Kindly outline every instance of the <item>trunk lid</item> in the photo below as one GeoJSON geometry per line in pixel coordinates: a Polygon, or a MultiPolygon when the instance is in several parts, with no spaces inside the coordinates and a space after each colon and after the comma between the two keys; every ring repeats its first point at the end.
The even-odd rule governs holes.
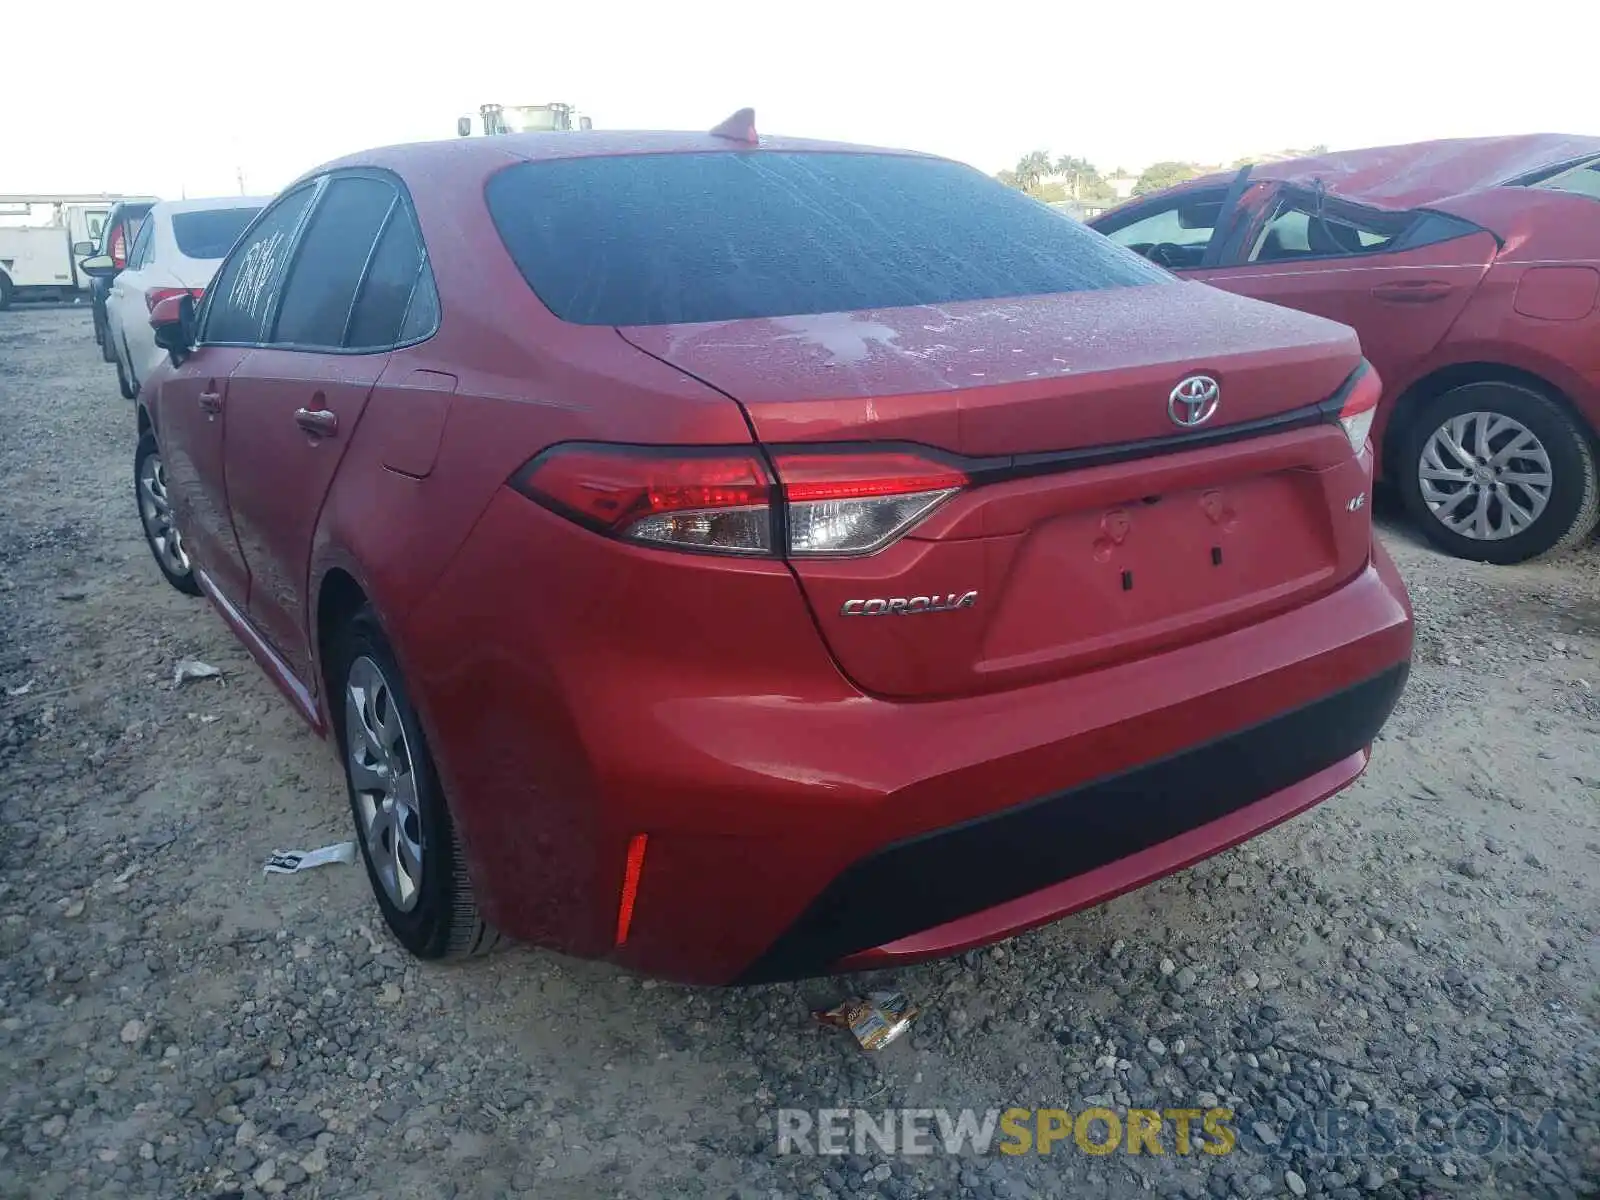
{"type": "Polygon", "coordinates": [[[943,451],[972,471],[973,482],[886,549],[856,558],[793,558],[791,564],[838,664],[865,691],[894,698],[929,699],[1038,683],[1217,635],[1322,595],[1360,570],[1369,555],[1368,471],[1338,424],[1307,412],[1334,395],[1362,362],[1355,334],[1345,326],[1188,282],[945,306],[684,326],[632,327],[620,331],[636,346],[722,390],[742,404],[762,444],[801,449],[812,443],[913,443],[943,451]],[[1184,429],[1168,413],[1168,399],[1177,383],[1199,373],[1217,381],[1221,400],[1202,428],[1184,429]]]}
{"type": "Polygon", "coordinates": [[[730,395],[746,408],[759,439],[768,444],[844,440],[904,440],[975,456],[1066,450],[1167,436],[1176,432],[1165,407],[1171,388],[1189,374],[1208,374],[1220,383],[1223,400],[1207,429],[1252,421],[1327,397],[1361,360],[1354,331],[1328,321],[1185,282],[938,306],[697,324],[623,328],[622,335],[636,346],[730,395]]]}

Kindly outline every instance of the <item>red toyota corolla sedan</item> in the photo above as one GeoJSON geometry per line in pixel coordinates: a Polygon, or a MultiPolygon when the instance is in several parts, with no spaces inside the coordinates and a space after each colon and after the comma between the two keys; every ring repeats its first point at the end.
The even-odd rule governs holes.
{"type": "Polygon", "coordinates": [[[1413,636],[1408,596],[1369,526],[1369,426],[1380,385],[1347,327],[1177,279],[961,164],[909,153],[763,137],[739,120],[710,135],[558,132],[379,149],[319,169],[284,191],[240,239],[199,308],[175,297],[152,316],[170,356],[138,401],[137,495],[153,554],[171,583],[207,595],[306,720],[337,740],[375,897],[397,939],[423,958],[471,953],[504,934],[687,982],[757,982],[908,961],[984,944],[1125,891],[1252,836],[1352,783],[1405,683],[1413,636]]]}
{"type": "Polygon", "coordinates": [[[1381,480],[1393,480],[1422,532],[1448,553],[1489,562],[1512,563],[1586,541],[1600,517],[1600,137],[1525,135],[1392,146],[1268,164],[1191,181],[1118,207],[1090,222],[1098,231],[1186,277],[1353,325],[1386,386],[1374,427],[1381,480]]]}

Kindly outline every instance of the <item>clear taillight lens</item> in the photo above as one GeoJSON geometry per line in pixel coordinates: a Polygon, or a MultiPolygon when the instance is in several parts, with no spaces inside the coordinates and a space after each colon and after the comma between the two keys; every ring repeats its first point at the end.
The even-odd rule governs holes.
{"type": "Polygon", "coordinates": [[[909,530],[968,482],[966,474],[914,452],[846,452],[780,453],[775,461],[787,507],[787,553],[796,556],[868,554],[885,546],[909,530]]]}
{"type": "Polygon", "coordinates": [[[1382,390],[1382,382],[1375,369],[1368,367],[1355,382],[1339,413],[1339,421],[1349,440],[1353,451],[1359,455],[1363,452],[1369,438],[1382,390]]]}
{"type": "Polygon", "coordinates": [[[738,555],[848,556],[874,553],[899,538],[967,483],[966,474],[911,451],[804,450],[779,452],[774,459],[782,483],[775,487],[764,461],[752,451],[628,447],[568,442],[537,457],[513,477],[512,486],[547,507],[610,537],[657,546],[738,555]],[[787,534],[781,548],[772,536],[778,515],[787,534]]]}

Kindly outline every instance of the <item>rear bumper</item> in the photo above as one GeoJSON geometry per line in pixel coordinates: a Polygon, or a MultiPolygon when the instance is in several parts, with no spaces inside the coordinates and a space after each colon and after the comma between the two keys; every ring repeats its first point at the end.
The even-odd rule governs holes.
{"type": "Polygon", "coordinates": [[[955,826],[892,844],[854,863],[838,876],[739,978],[752,983],[893,964],[959,952],[1098,903],[1221,851],[1292,816],[1352,783],[1367,763],[1367,748],[1393,709],[1407,679],[1408,665],[1399,665],[1289,713],[1124,773],[955,826]]]}
{"type": "Polygon", "coordinates": [[[934,956],[1007,935],[1126,890],[1242,840],[1349,784],[1402,688],[1413,642],[1405,586],[1379,546],[1370,565],[1332,593],[1251,626],[1143,658],[1009,691],[910,704],[865,697],[830,662],[790,575],[779,564],[717,563],[605,543],[513,495],[497,500],[403,638],[406,662],[487,917],[513,937],[690,983],[754,982],[934,956]],[[638,833],[649,836],[627,940],[614,945],[628,844],[638,833]],[[526,578],[504,547],[532,542],[526,561],[563,563],[559,581],[526,578]]]}

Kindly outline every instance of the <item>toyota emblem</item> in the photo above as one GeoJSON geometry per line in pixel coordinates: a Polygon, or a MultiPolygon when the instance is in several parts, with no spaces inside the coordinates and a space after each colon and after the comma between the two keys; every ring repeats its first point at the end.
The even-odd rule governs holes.
{"type": "Polygon", "coordinates": [[[1197,375],[1185,378],[1174,387],[1169,396],[1168,405],[1169,416],[1174,423],[1185,428],[1199,426],[1211,418],[1219,406],[1220,388],[1216,380],[1208,376],[1197,375]]]}

